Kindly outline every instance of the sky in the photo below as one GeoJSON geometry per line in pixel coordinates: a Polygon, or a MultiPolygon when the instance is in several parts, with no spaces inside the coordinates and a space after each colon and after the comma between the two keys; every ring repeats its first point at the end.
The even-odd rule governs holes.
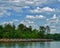
{"type": "Polygon", "coordinates": [[[34,28],[39,29],[39,26],[45,26],[49,25],[51,29],[51,33],[60,33],[60,0],[0,0],[0,25],[9,24],[7,23],[13,24],[13,22],[16,26],[22,23],[23,24],[27,26],[28,28],[28,26],[32,26],[34,28]]]}

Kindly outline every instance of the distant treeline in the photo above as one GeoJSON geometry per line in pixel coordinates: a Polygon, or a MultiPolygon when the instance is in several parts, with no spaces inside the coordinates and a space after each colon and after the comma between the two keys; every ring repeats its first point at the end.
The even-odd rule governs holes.
{"type": "Polygon", "coordinates": [[[38,39],[36,38],[41,39],[49,39],[60,40],[60,34],[50,34],[50,27],[49,26],[45,26],[44,28],[44,26],[40,26],[39,29],[40,30],[34,29],[33,30],[31,26],[27,27],[23,24],[19,24],[17,28],[16,27],[13,23],[13,25],[9,24],[5,24],[4,26],[2,25],[0,25],[0,38],[3,39],[7,39],[5,38],[10,39],[10,38],[13,39],[11,38],[16,39],[18,38],[21,39],[19,38],[24,39],[38,39]]]}

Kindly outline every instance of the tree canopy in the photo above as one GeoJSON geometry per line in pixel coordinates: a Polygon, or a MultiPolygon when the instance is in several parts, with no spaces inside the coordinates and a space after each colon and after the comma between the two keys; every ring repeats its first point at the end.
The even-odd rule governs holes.
{"type": "Polygon", "coordinates": [[[37,39],[35,38],[44,39],[49,39],[60,40],[59,36],[60,38],[60,34],[50,34],[50,27],[48,26],[40,26],[39,30],[35,29],[32,29],[32,26],[27,27],[23,24],[19,24],[17,28],[16,27],[13,23],[12,25],[10,24],[6,24],[3,26],[4,25],[0,25],[0,38],[21,38],[21,39],[25,38],[28,39],[33,38],[37,39]]]}

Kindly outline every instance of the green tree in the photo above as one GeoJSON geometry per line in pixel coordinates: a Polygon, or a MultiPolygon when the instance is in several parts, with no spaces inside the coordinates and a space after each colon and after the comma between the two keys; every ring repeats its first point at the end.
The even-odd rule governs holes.
{"type": "Polygon", "coordinates": [[[0,26],[0,38],[2,38],[3,30],[3,26],[1,24],[0,26]]]}
{"type": "Polygon", "coordinates": [[[29,31],[31,32],[32,31],[32,27],[30,25],[29,27],[29,31]]]}
{"type": "Polygon", "coordinates": [[[44,26],[40,26],[40,28],[38,34],[40,38],[44,38],[46,29],[45,28],[44,26]]]}
{"type": "MultiPolygon", "coordinates": [[[[3,27],[4,31],[3,29],[4,33],[3,36],[8,36],[7,35],[8,33],[9,38],[13,38],[15,29],[15,26],[10,24],[5,24],[4,29],[3,27]],[[6,35],[4,35],[4,34],[5,34],[6,35]]],[[[4,38],[5,37],[3,37],[3,38],[4,38]]]]}
{"type": "Polygon", "coordinates": [[[34,38],[38,38],[38,30],[37,29],[33,29],[32,34],[31,32],[31,37],[34,38]]]}
{"type": "Polygon", "coordinates": [[[18,26],[18,30],[24,31],[22,30],[24,30],[26,26],[23,25],[25,24],[19,24],[18,26]]]}
{"type": "Polygon", "coordinates": [[[50,27],[48,26],[46,26],[46,34],[49,34],[50,32],[50,27]]]}

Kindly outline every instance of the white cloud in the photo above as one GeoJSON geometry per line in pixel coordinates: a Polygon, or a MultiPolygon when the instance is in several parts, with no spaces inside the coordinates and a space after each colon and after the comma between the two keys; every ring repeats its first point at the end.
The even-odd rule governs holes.
{"type": "Polygon", "coordinates": [[[31,8],[28,6],[23,6],[23,8],[31,8]]]}
{"type": "Polygon", "coordinates": [[[19,23],[22,24],[23,24],[28,27],[31,26],[32,26],[33,29],[39,29],[39,27],[34,21],[28,20],[24,20],[19,23]]]}
{"type": "Polygon", "coordinates": [[[22,8],[20,7],[11,7],[14,11],[18,12],[22,12],[22,8]]]}
{"type": "Polygon", "coordinates": [[[35,17],[31,15],[27,15],[26,18],[32,19],[36,18],[35,17]]]}
{"type": "Polygon", "coordinates": [[[19,2],[21,0],[9,0],[12,2],[19,2]]]}
{"type": "Polygon", "coordinates": [[[19,2],[19,0],[0,0],[2,2],[19,2]]]}
{"type": "Polygon", "coordinates": [[[26,20],[25,21],[21,21],[20,23],[25,24],[33,24],[34,22],[35,21],[26,20]]]}
{"type": "Polygon", "coordinates": [[[50,17],[50,22],[53,22],[57,23],[58,22],[58,18],[55,13],[52,17],[51,19],[50,17]]]}
{"type": "Polygon", "coordinates": [[[35,13],[47,12],[55,12],[55,9],[54,8],[46,7],[42,7],[44,8],[37,7],[36,9],[30,10],[30,12],[35,13]]]}
{"type": "Polygon", "coordinates": [[[42,15],[36,15],[35,18],[38,19],[43,19],[46,18],[42,15]]]}
{"type": "Polygon", "coordinates": [[[27,1],[24,3],[29,4],[34,4],[34,2],[32,1],[27,1]]]}
{"type": "Polygon", "coordinates": [[[53,29],[55,29],[57,27],[53,25],[54,26],[49,26],[53,29]]]}
{"type": "Polygon", "coordinates": [[[13,21],[6,21],[2,23],[2,25],[7,24],[13,24],[13,21]]]}
{"type": "Polygon", "coordinates": [[[60,22],[58,21],[60,21],[58,16],[55,14],[52,16],[52,18],[47,19],[47,25],[49,25],[51,30],[51,33],[57,33],[58,29],[60,26],[60,22]]]}
{"type": "Polygon", "coordinates": [[[45,19],[48,21],[49,21],[49,19],[45,19]]]}
{"type": "Polygon", "coordinates": [[[19,20],[18,19],[14,19],[11,21],[15,22],[19,22],[19,20]]]}
{"type": "MultiPolygon", "coordinates": [[[[10,6],[27,6],[25,5],[34,6],[40,6],[42,4],[48,4],[56,2],[56,0],[0,0],[0,3],[2,3],[1,5],[3,6],[7,6],[5,5],[10,6]],[[5,3],[3,3],[3,2],[4,2],[5,3]]],[[[60,0],[57,0],[59,1],[60,1],[60,0]]]]}
{"type": "Polygon", "coordinates": [[[6,5],[10,4],[8,5],[12,4],[13,5],[19,5],[17,6],[24,5],[38,5],[46,2],[48,0],[41,1],[43,0],[0,0],[0,2],[5,2],[6,5]]]}
{"type": "Polygon", "coordinates": [[[25,20],[25,22],[27,22],[29,24],[33,24],[34,22],[35,21],[25,20]]]}
{"type": "Polygon", "coordinates": [[[32,10],[30,10],[30,12],[35,13],[40,13],[41,12],[41,8],[37,7],[36,9],[32,10]]]}
{"type": "Polygon", "coordinates": [[[46,18],[42,15],[38,15],[34,16],[30,15],[27,15],[26,18],[31,19],[43,19],[46,18]]]}
{"type": "Polygon", "coordinates": [[[43,11],[51,11],[51,12],[56,10],[53,8],[47,7],[42,8],[43,11]]]}
{"type": "Polygon", "coordinates": [[[53,18],[46,19],[49,25],[52,23],[56,23],[55,24],[58,22],[58,18],[55,13],[52,17],[53,18]]]}
{"type": "Polygon", "coordinates": [[[53,34],[56,33],[57,30],[55,29],[51,29],[51,32],[49,32],[53,34]]]}
{"type": "Polygon", "coordinates": [[[26,20],[24,20],[19,23],[22,24],[23,24],[27,26],[28,27],[33,25],[34,23],[34,21],[26,20]]]}
{"type": "Polygon", "coordinates": [[[7,8],[1,7],[0,6],[1,11],[0,9],[0,17],[4,17],[2,16],[5,15],[10,16],[11,15],[10,12],[7,11],[7,8]]]}
{"type": "MultiPolygon", "coordinates": [[[[34,10],[30,10],[30,12],[32,12],[32,13],[40,13],[41,12],[51,11],[52,12],[52,11],[55,11],[55,9],[54,8],[50,8],[50,7],[39,8],[39,7],[41,4],[46,3],[48,2],[48,0],[0,0],[0,3],[2,3],[2,4],[0,4],[0,7],[2,7],[3,8],[4,7],[8,8],[9,7],[9,9],[12,9],[15,10],[16,12],[22,12],[22,9],[21,8],[29,8],[29,6],[39,6],[35,9],[34,10]],[[4,2],[4,3],[3,3],[4,2]]],[[[52,3],[52,0],[51,0],[52,3]]],[[[2,13],[1,13],[2,14],[2,13]]]]}
{"type": "Polygon", "coordinates": [[[4,21],[2,24],[2,25],[7,24],[11,24],[11,25],[16,22],[20,22],[19,21],[18,19],[14,19],[10,21],[4,21]]]}
{"type": "Polygon", "coordinates": [[[14,10],[16,12],[22,12],[22,9],[20,7],[16,7],[12,6],[14,7],[0,7],[0,17],[3,17],[3,15],[10,16],[11,14],[12,13],[6,10],[14,10]]]}
{"type": "Polygon", "coordinates": [[[52,18],[52,19],[56,19],[57,17],[55,13],[52,18]]]}

